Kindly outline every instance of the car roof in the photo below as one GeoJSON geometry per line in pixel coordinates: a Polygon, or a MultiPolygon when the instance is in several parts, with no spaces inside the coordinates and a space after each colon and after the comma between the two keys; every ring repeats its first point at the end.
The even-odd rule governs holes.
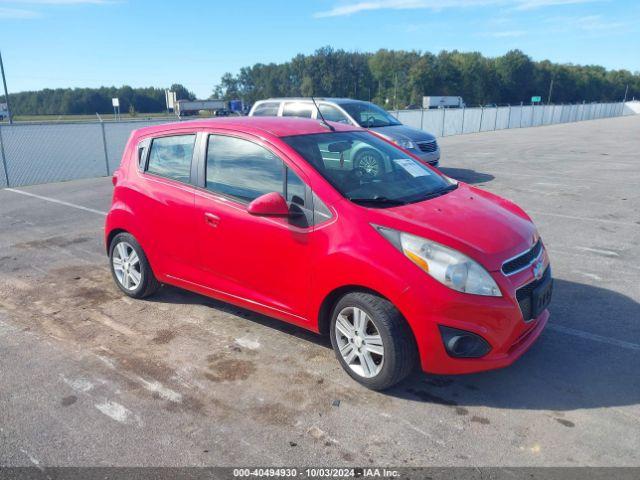
{"type": "MultiPolygon", "coordinates": [[[[232,117],[176,122],[140,128],[137,132],[139,136],[165,132],[172,129],[181,130],[188,128],[218,128],[247,133],[267,133],[277,137],[323,133],[331,131],[318,120],[295,117],[268,117],[232,117]]],[[[347,131],[362,130],[361,128],[340,123],[330,122],[336,131],[347,131]]]]}
{"type": "MultiPolygon", "coordinates": [[[[337,104],[354,103],[370,103],[370,102],[348,98],[332,97],[314,97],[315,101],[320,101],[329,102],[337,104]]],[[[274,98],[270,98],[257,101],[256,104],[266,102],[298,101],[306,101],[310,102],[312,101],[311,97],[278,97],[274,98]]]]}

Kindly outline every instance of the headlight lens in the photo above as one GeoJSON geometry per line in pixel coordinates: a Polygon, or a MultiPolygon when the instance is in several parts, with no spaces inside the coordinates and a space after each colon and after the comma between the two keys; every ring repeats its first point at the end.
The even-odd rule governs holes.
{"type": "Polygon", "coordinates": [[[491,275],[479,264],[460,252],[435,242],[407,233],[385,227],[373,225],[378,231],[409,259],[433,278],[450,288],[460,292],[486,296],[501,296],[500,290],[491,275]]]}
{"type": "Polygon", "coordinates": [[[415,149],[416,147],[415,143],[413,141],[409,140],[397,139],[395,139],[392,141],[401,147],[407,149],[415,149]]]}

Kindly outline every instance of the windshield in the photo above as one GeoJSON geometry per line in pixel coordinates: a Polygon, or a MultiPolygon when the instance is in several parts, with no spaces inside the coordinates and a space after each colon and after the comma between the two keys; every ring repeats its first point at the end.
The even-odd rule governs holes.
{"type": "Polygon", "coordinates": [[[339,104],[361,127],[370,128],[382,127],[401,124],[398,120],[383,109],[371,103],[363,102],[355,102],[351,103],[339,104]]]}
{"type": "Polygon", "coordinates": [[[281,139],[293,148],[344,196],[355,203],[370,207],[383,208],[421,201],[441,195],[456,188],[457,184],[414,159],[402,151],[368,132],[355,131],[326,133],[285,137],[281,139]]]}

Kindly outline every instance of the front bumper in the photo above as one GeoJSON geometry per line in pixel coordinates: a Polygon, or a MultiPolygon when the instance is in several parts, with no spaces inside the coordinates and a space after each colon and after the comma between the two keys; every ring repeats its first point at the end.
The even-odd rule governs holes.
{"type": "Polygon", "coordinates": [[[433,152],[424,152],[417,150],[412,153],[417,157],[423,162],[428,164],[432,166],[438,166],[440,158],[440,151],[439,147],[433,152]]]}
{"type": "Polygon", "coordinates": [[[535,319],[524,326],[514,340],[512,336],[505,344],[497,346],[490,353],[483,357],[474,359],[464,358],[454,358],[448,355],[441,341],[439,342],[438,349],[425,357],[421,359],[422,367],[425,372],[436,374],[466,374],[503,368],[512,364],[528,350],[538,338],[544,329],[550,316],[549,311],[545,310],[535,319]]]}
{"type": "Polygon", "coordinates": [[[410,287],[403,294],[399,304],[413,331],[417,342],[422,370],[434,374],[463,374],[502,368],[510,365],[528,350],[540,335],[547,323],[550,315],[548,309],[543,310],[536,318],[525,321],[514,291],[533,280],[530,271],[524,271],[519,274],[507,277],[498,272],[491,273],[503,292],[503,297],[485,297],[460,293],[441,285],[410,287]],[[467,331],[480,336],[490,344],[491,350],[485,356],[478,358],[455,358],[447,353],[439,329],[439,325],[467,331]]]}

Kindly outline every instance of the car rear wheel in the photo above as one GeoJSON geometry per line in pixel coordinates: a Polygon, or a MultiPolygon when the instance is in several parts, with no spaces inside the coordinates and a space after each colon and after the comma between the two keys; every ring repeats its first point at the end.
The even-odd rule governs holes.
{"type": "Polygon", "coordinates": [[[144,252],[135,238],[128,233],[120,233],[114,237],[110,245],[109,253],[111,272],[117,286],[127,295],[134,298],[143,298],[153,294],[157,291],[160,285],[154,275],[144,252]]]}
{"type": "Polygon", "coordinates": [[[353,292],[344,296],[338,301],[333,310],[330,330],[331,342],[339,362],[348,374],[357,381],[369,388],[376,390],[386,389],[402,381],[414,368],[417,356],[417,351],[411,331],[399,311],[386,299],[372,294],[361,292],[353,292]]]}

